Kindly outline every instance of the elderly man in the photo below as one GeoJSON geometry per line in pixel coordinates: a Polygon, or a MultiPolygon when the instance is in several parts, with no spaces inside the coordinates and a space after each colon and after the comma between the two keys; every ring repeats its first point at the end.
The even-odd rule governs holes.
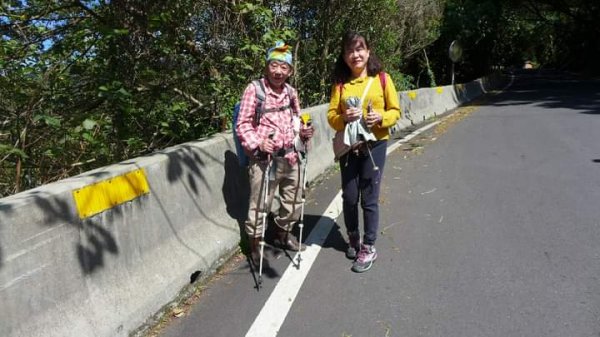
{"type": "Polygon", "coordinates": [[[292,251],[299,251],[305,248],[290,232],[300,216],[303,172],[300,167],[302,146],[313,136],[313,128],[301,123],[299,116],[300,109],[297,91],[285,82],[293,72],[291,48],[280,41],[267,51],[265,72],[263,78],[252,82],[246,88],[243,94],[236,126],[236,131],[243,147],[250,160],[249,166],[250,196],[248,217],[245,223],[245,229],[250,241],[250,260],[258,267],[261,256],[260,243],[264,228],[264,217],[260,217],[261,211],[270,209],[274,193],[278,187],[280,198],[280,206],[274,217],[275,227],[275,246],[292,251]],[[267,206],[264,205],[263,179],[269,175],[264,172],[272,167],[271,179],[268,184],[267,206]]]}

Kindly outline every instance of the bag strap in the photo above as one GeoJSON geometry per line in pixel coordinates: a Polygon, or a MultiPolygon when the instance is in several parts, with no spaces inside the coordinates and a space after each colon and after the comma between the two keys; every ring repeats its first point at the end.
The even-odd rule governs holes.
{"type": "Polygon", "coordinates": [[[370,77],[366,87],[365,88],[362,95],[360,102],[362,104],[364,104],[365,99],[368,92],[372,83],[374,78],[372,77],[370,77]]]}
{"type": "MultiPolygon", "coordinates": [[[[384,97],[385,95],[385,91],[387,82],[387,78],[386,73],[382,71],[378,74],[379,76],[380,84],[384,93],[384,97]]],[[[341,82],[336,85],[340,93],[340,102],[341,100],[343,89],[343,82],[342,84],[341,82]]],[[[387,103],[386,106],[387,108],[387,103]]]]}

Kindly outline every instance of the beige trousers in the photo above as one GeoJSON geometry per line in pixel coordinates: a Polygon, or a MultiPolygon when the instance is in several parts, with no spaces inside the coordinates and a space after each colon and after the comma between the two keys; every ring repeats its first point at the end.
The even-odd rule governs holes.
{"type": "Polygon", "coordinates": [[[274,180],[269,180],[268,186],[267,207],[264,209],[264,203],[263,184],[267,163],[250,159],[249,169],[250,195],[248,216],[245,225],[246,232],[250,238],[254,238],[261,237],[264,224],[261,213],[263,209],[270,211],[273,198],[276,190],[279,192],[280,200],[280,207],[275,213],[275,223],[281,229],[288,232],[292,230],[294,225],[299,219],[301,210],[302,194],[302,178],[303,170],[300,169],[300,161],[291,166],[284,157],[274,157],[273,162],[275,166],[274,180]]]}

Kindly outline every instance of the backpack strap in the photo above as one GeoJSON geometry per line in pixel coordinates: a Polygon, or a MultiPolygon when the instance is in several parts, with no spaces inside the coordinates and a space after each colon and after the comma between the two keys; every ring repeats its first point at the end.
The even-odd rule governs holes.
{"type": "Polygon", "coordinates": [[[294,95],[294,91],[290,85],[286,83],[285,82],[285,87],[288,94],[290,104],[289,105],[292,111],[292,113],[298,116],[300,115],[300,112],[296,110],[296,104],[295,104],[298,96],[294,95]]]}
{"type": "Polygon", "coordinates": [[[252,81],[252,84],[255,86],[256,104],[254,119],[255,126],[260,124],[260,120],[263,114],[281,111],[284,111],[291,108],[292,112],[298,114],[293,103],[295,101],[295,97],[292,94],[291,86],[286,83],[284,84],[288,95],[290,104],[283,106],[273,108],[265,109],[266,94],[266,90],[264,85],[262,79],[252,81]]]}
{"type": "Polygon", "coordinates": [[[385,91],[386,87],[387,77],[386,73],[382,71],[379,74],[380,83],[383,91],[384,103],[384,110],[387,110],[387,102],[385,98],[385,91]]]}
{"type": "Polygon", "coordinates": [[[251,82],[255,85],[256,89],[256,96],[260,98],[261,101],[264,101],[266,90],[264,85],[261,79],[258,79],[251,82]]]}
{"type": "Polygon", "coordinates": [[[385,92],[386,85],[387,79],[386,73],[382,71],[382,72],[379,73],[379,77],[381,86],[384,92],[385,92]]]}
{"type": "Polygon", "coordinates": [[[255,109],[254,122],[255,126],[260,124],[260,120],[264,111],[264,103],[266,99],[266,93],[264,85],[260,79],[252,81],[253,86],[254,84],[255,90],[256,104],[255,109]]]}

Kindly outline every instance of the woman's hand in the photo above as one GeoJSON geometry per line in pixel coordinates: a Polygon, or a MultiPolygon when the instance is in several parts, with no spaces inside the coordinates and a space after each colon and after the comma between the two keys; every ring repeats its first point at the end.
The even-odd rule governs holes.
{"type": "Polygon", "coordinates": [[[372,127],[381,123],[383,116],[379,113],[374,111],[373,109],[369,109],[369,111],[366,117],[365,121],[368,128],[372,128],[372,127]]]}
{"type": "Polygon", "coordinates": [[[345,112],[342,115],[346,123],[349,123],[357,120],[361,118],[362,113],[362,109],[361,108],[353,107],[348,107],[345,112]]]}

